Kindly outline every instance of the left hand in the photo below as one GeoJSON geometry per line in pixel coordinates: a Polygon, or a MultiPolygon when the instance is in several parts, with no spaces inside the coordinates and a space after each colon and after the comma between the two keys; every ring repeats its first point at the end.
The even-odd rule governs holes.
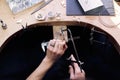
{"type": "Polygon", "coordinates": [[[64,53],[67,48],[66,42],[64,40],[54,39],[52,40],[50,40],[48,45],[47,48],[47,52],[46,56],[48,60],[49,58],[49,60],[54,62],[55,61],[61,57],[64,53]]]}

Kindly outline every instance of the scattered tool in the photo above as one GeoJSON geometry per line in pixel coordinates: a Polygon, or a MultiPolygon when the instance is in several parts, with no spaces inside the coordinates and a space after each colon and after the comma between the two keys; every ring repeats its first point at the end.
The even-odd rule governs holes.
{"type": "Polygon", "coordinates": [[[0,19],[0,23],[2,24],[2,28],[5,29],[7,29],[7,25],[4,21],[0,19]]]}
{"type": "Polygon", "coordinates": [[[52,1],[54,0],[49,0],[47,1],[46,1],[41,5],[32,12],[31,15],[38,11],[42,8],[44,7],[52,1]]]}

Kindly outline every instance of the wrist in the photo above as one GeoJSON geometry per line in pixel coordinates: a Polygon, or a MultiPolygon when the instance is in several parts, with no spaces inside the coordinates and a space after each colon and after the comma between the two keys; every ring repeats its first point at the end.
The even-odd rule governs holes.
{"type": "Polygon", "coordinates": [[[46,56],[43,60],[43,62],[51,64],[54,64],[55,60],[51,59],[46,56]]]}

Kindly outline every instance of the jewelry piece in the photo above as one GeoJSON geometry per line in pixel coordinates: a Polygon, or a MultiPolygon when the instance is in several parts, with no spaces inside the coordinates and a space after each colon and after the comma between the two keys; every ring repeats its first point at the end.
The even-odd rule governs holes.
{"type": "Polygon", "coordinates": [[[61,19],[61,13],[60,12],[56,12],[56,19],[59,20],[61,19]]]}
{"type": "Polygon", "coordinates": [[[45,15],[44,15],[41,13],[37,13],[35,16],[36,20],[43,21],[45,20],[45,15]]]}
{"type": "Polygon", "coordinates": [[[54,47],[56,45],[50,44],[50,46],[54,47]]]}
{"type": "Polygon", "coordinates": [[[51,19],[55,18],[55,14],[51,11],[49,12],[48,13],[48,18],[51,19]]]}

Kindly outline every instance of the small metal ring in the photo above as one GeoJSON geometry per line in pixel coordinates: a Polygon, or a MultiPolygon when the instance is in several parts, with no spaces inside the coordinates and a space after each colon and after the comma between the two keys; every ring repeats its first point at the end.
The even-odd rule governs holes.
{"type": "Polygon", "coordinates": [[[50,44],[50,46],[54,47],[56,45],[50,44]]]}

